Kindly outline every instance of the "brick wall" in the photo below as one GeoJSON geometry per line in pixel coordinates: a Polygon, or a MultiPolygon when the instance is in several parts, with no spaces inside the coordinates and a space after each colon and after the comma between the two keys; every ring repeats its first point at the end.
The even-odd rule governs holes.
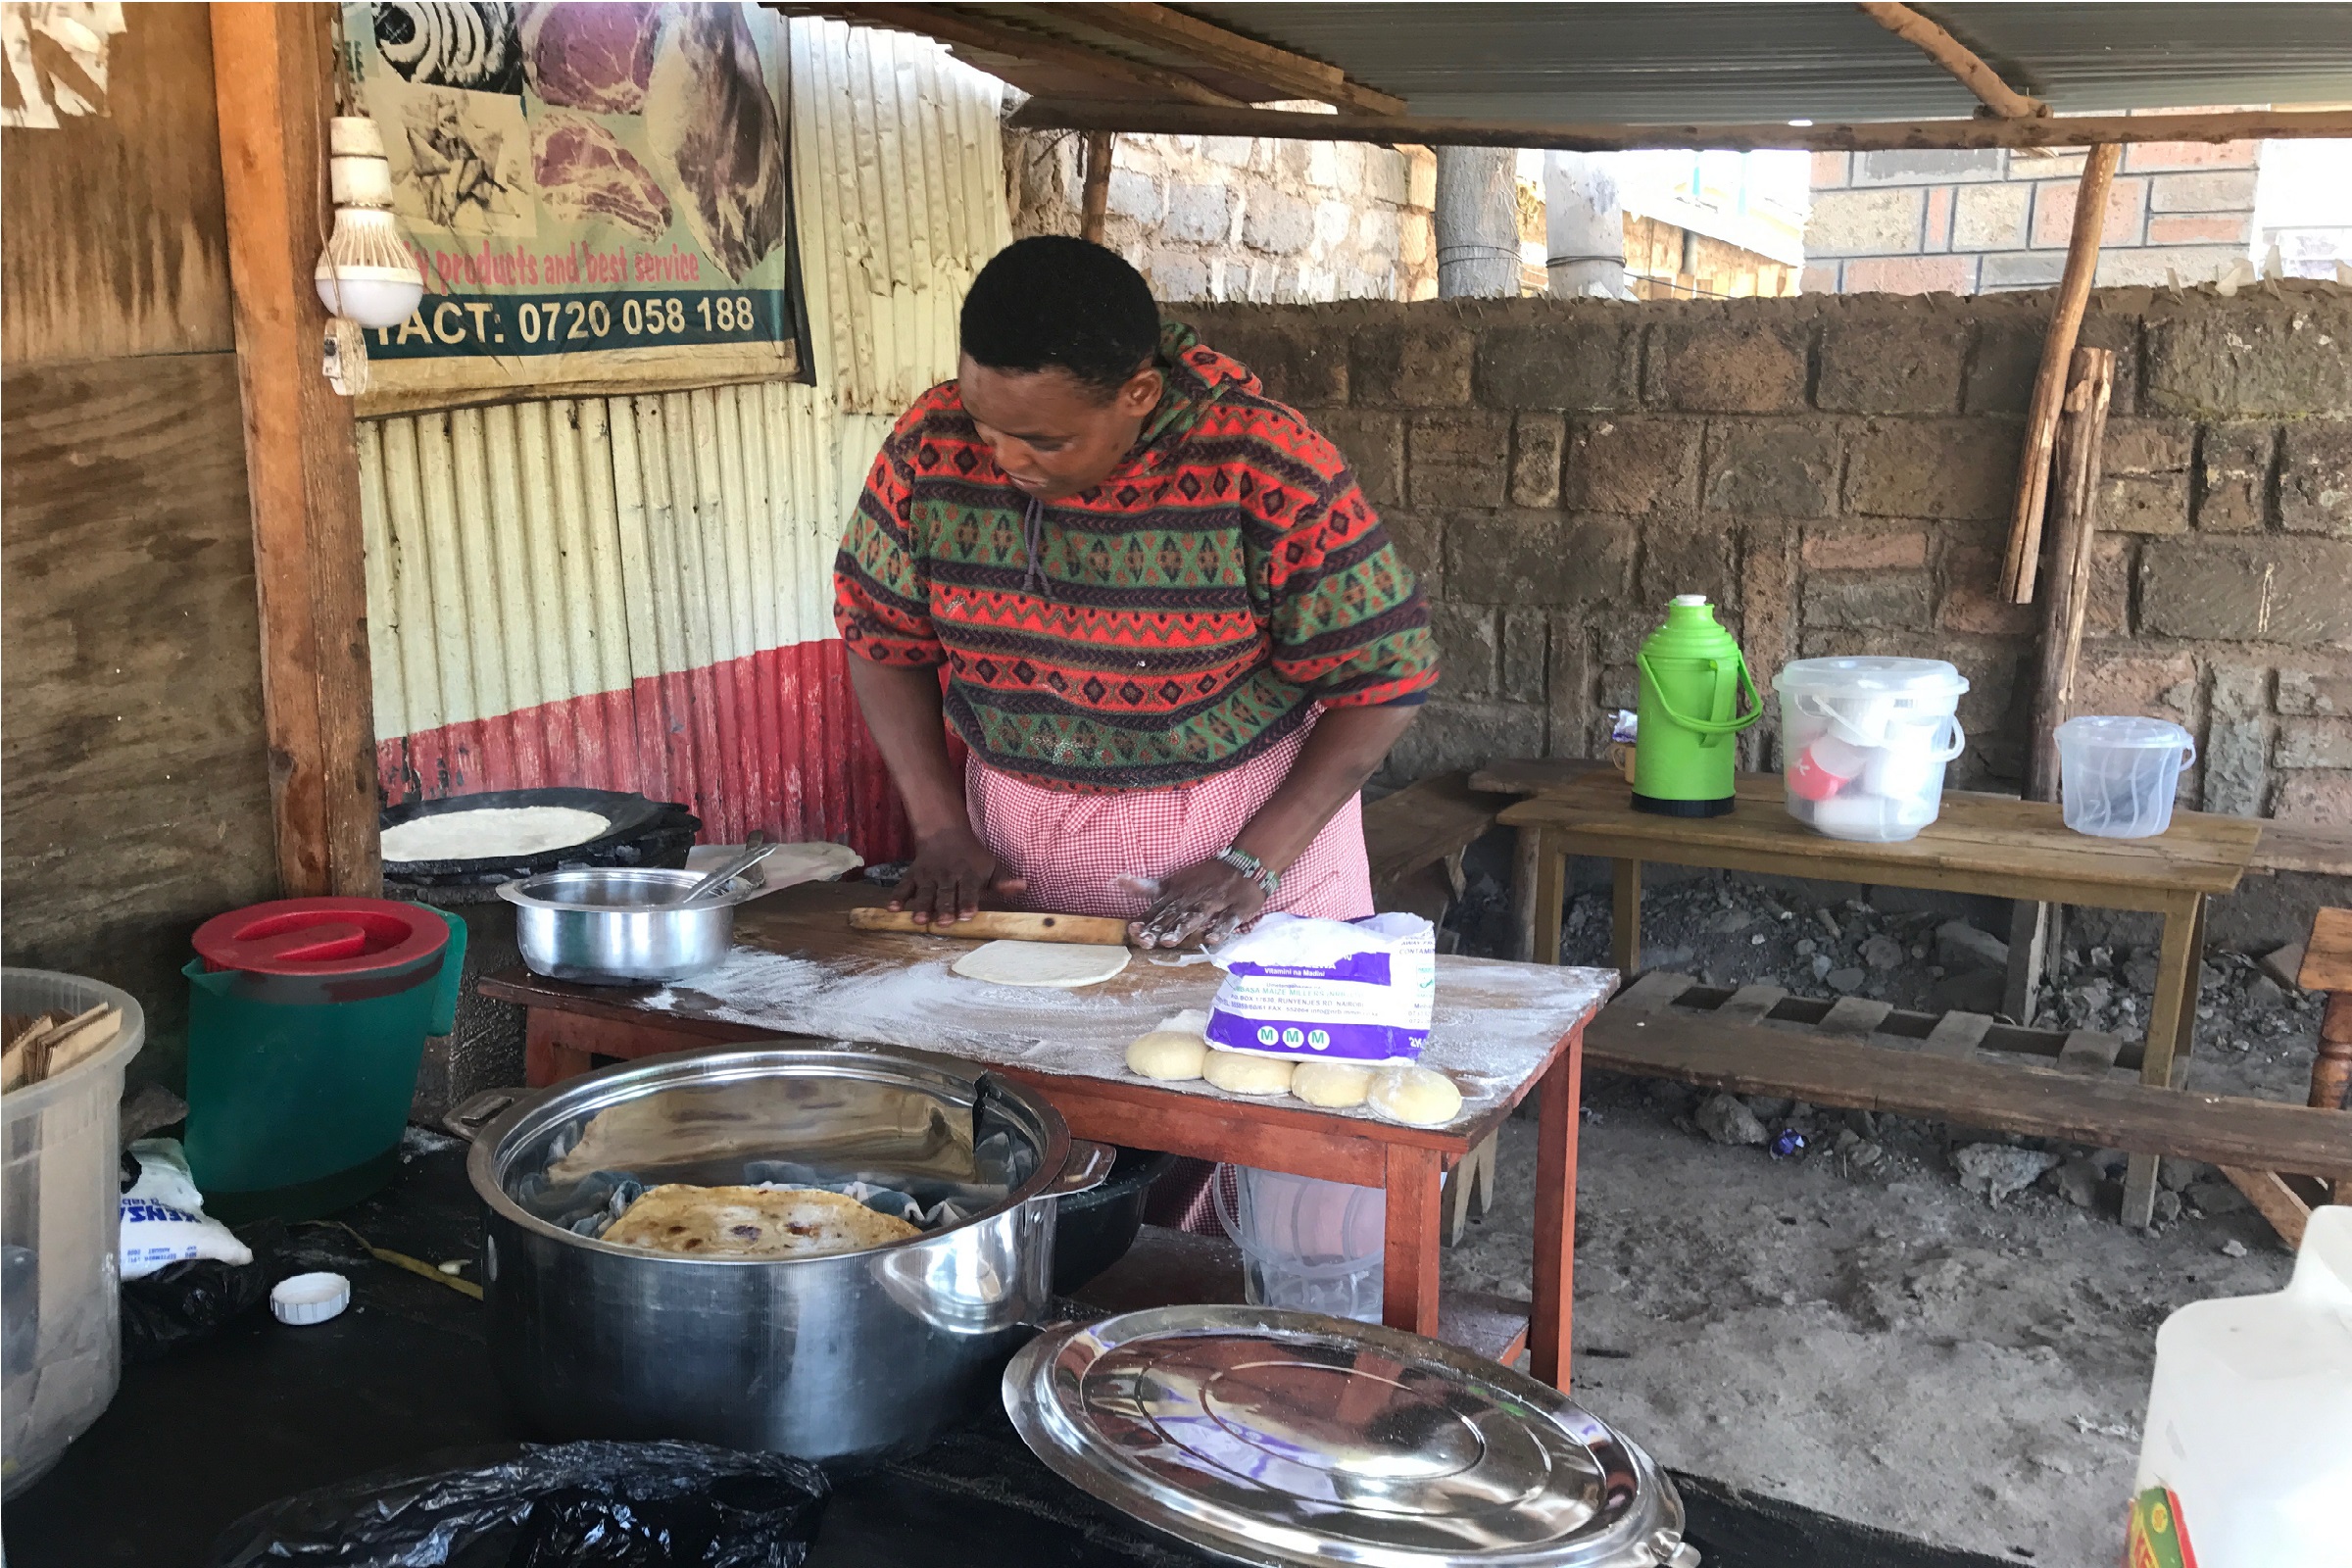
{"type": "MultiPolygon", "coordinates": [[[[1803,290],[1808,293],[1975,293],[2050,286],[2062,272],[2083,153],[2037,157],[1998,149],[1815,154],[1803,290]]],[[[2128,145],[2110,192],[2096,280],[2104,286],[2182,284],[2213,281],[2250,253],[2259,142],[2222,144],[2147,143],[2128,145]]]]}
{"type": "MultiPolygon", "coordinates": [[[[1120,135],[1114,150],[1104,240],[1145,273],[1160,300],[1328,301],[1338,299],[1403,300],[1432,297],[1437,292],[1434,234],[1435,156],[1427,148],[1188,135],[1120,135]]],[[[1081,139],[1073,133],[1030,131],[1005,136],[1014,235],[1079,232],[1081,139]]]]}
{"type": "MultiPolygon", "coordinates": [[[[1794,657],[1874,652],[1951,659],[1974,683],[1960,710],[1971,739],[1954,782],[1993,788],[2018,781],[2037,611],[2001,603],[1995,588],[2027,399],[2046,319],[2046,294],[1961,301],[1821,297],[1654,304],[1543,300],[1188,309],[1210,342],[1242,358],[1340,444],[1429,587],[1446,662],[1446,682],[1392,763],[1400,777],[1510,756],[1597,756],[1610,709],[1635,702],[1634,651],[1676,592],[1703,591],[1724,607],[1761,682],[1794,657]]],[[[2294,282],[2232,298],[2137,290],[2094,294],[2084,340],[2119,352],[2080,710],[2159,714],[2188,724],[2204,753],[2181,797],[2215,809],[2352,826],[2352,288],[2294,282]]],[[[1748,745],[1752,764],[1778,765],[1769,724],[1748,745]]]]}

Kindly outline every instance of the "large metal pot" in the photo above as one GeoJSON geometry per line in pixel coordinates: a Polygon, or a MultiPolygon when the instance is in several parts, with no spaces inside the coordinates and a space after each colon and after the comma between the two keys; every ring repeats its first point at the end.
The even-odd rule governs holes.
{"type": "Polygon", "coordinates": [[[902,1052],[842,1048],[717,1049],[612,1067],[520,1101],[478,1136],[467,1168],[485,1210],[485,1291],[494,1362],[512,1399],[530,1422],[556,1437],[679,1438],[832,1460],[868,1460],[914,1451],[995,1399],[1003,1366],[1044,1319],[1050,1301],[1055,1197],[1099,1184],[1114,1157],[1108,1147],[1072,1141],[1060,1116],[1040,1098],[988,1074],[902,1052]],[[595,1241],[561,1223],[602,1191],[597,1172],[624,1171],[647,1183],[737,1184],[771,1173],[746,1167],[760,1161],[793,1161],[796,1181],[866,1179],[925,1201],[961,1194],[970,1217],[889,1247],[834,1256],[779,1260],[678,1257],[595,1241]]]}
{"type": "Polygon", "coordinates": [[[582,984],[644,985],[683,981],[719,965],[731,949],[734,905],[765,889],[740,876],[729,883],[722,896],[683,907],[674,905],[702,876],[691,870],[643,867],[571,869],[546,872],[509,882],[497,890],[515,909],[517,946],[526,964],[535,973],[582,984]]]}

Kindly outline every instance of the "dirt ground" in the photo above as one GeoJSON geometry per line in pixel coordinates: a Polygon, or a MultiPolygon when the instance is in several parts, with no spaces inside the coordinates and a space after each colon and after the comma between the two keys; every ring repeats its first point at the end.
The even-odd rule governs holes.
{"type": "MultiPolygon", "coordinates": [[[[1677,1085],[1595,1074],[1588,1085],[1580,1165],[1574,1384],[1578,1398],[1673,1466],[1929,1540],[2044,1568],[2114,1568],[2160,1322],[2180,1304],[2280,1288],[2292,1259],[2232,1188],[2204,1166],[2170,1161],[2154,1231],[2119,1226],[2121,1155],[1931,1123],[1749,1099],[1743,1107],[1766,1136],[1795,1128],[1808,1148],[1788,1157],[1708,1135],[1747,1135],[1737,1110],[1677,1085]],[[1995,1202],[1963,1187],[1956,1158],[1982,1144],[2016,1148],[1959,1162],[2035,1180],[1995,1202]]],[[[1952,913],[1813,903],[1788,888],[1710,875],[1650,894],[1645,961],[1727,985],[1767,979],[1801,995],[1861,994],[1933,1009],[1984,1004],[1997,950],[1944,927],[1952,913]]],[[[2207,963],[2194,1085],[2301,1101],[2318,1020],[2317,999],[2276,984],[2245,955],[2217,955],[2207,963]]],[[[1534,1125],[1515,1120],[1504,1130],[1496,1208],[1446,1257],[1447,1282],[1525,1298],[1529,1288],[1534,1125]]],[[[2064,1024],[2140,1032],[2153,949],[2081,950],[2045,996],[2064,1024]]],[[[1501,940],[1501,889],[1482,881],[1458,915],[1466,952],[1492,951],[1501,940]]],[[[1565,957],[1605,963],[1606,899],[1588,893],[1572,906],[1565,957]]]]}

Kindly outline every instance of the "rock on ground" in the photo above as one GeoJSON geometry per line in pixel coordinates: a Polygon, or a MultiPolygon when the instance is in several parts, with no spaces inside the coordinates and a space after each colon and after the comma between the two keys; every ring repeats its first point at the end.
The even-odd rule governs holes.
{"type": "Polygon", "coordinates": [[[1764,1144],[1769,1135],[1755,1114],[1739,1098],[1720,1092],[1701,1103],[1692,1114],[1693,1123],[1711,1140],[1719,1145],[1740,1146],[1764,1144]]]}
{"type": "Polygon", "coordinates": [[[1963,921],[1950,919],[1937,926],[1935,935],[1937,961],[1949,968],[2005,968],[2008,957],[2007,943],[1963,921]]]}

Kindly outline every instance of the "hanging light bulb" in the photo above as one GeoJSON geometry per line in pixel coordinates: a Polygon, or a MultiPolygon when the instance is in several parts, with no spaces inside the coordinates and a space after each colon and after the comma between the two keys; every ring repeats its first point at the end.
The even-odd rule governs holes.
{"type": "Polygon", "coordinates": [[[368,327],[387,328],[405,322],[420,302],[424,283],[393,216],[391,170],[376,123],[363,115],[332,119],[330,136],[330,181],[336,212],[334,229],[314,272],[318,296],[330,314],[368,327]]]}

